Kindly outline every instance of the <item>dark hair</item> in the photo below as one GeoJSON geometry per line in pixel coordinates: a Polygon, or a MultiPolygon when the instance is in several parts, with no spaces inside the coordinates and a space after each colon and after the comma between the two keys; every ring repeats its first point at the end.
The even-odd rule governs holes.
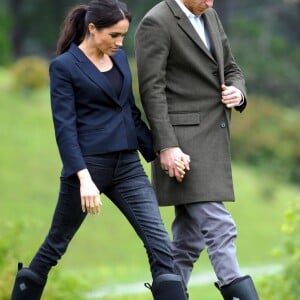
{"type": "Polygon", "coordinates": [[[131,20],[131,14],[128,12],[126,4],[117,0],[93,0],[87,5],[78,5],[72,8],[69,12],[64,21],[60,36],[57,43],[57,47],[56,52],[58,55],[63,53],[68,50],[68,49],[73,42],[78,45],[82,42],[86,35],[89,34],[88,30],[88,24],[93,23],[97,29],[109,27],[117,23],[121,20],[126,19],[130,22],[131,20]]]}

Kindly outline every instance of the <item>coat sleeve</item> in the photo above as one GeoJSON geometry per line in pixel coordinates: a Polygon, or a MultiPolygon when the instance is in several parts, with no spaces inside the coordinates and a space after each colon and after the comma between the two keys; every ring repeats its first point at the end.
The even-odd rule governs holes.
{"type": "Polygon", "coordinates": [[[136,134],[138,142],[138,149],[143,156],[147,162],[153,161],[156,157],[156,155],[154,151],[153,144],[152,136],[150,130],[144,121],[142,120],[141,113],[140,109],[136,105],[132,89],[132,80],[130,68],[126,54],[123,51],[124,59],[125,61],[128,69],[130,81],[130,85],[129,87],[130,91],[129,93],[129,97],[128,97],[132,115],[136,131],[136,134]]]}
{"type": "Polygon", "coordinates": [[[156,155],[154,151],[153,144],[152,136],[150,130],[146,124],[142,119],[141,117],[141,113],[139,109],[136,105],[134,99],[132,92],[131,94],[130,100],[132,115],[134,120],[136,131],[138,142],[138,149],[141,153],[147,162],[153,161],[156,157],[156,155]]]}
{"type": "Polygon", "coordinates": [[[168,110],[168,106],[165,92],[166,86],[166,79],[165,81],[167,59],[169,54],[170,46],[170,37],[166,26],[158,22],[150,16],[146,16],[140,23],[136,32],[135,39],[135,49],[138,71],[139,87],[142,103],[153,135],[154,147],[155,151],[158,152],[162,149],[174,146],[178,146],[178,140],[169,119],[168,110]]]}
{"type": "Polygon", "coordinates": [[[63,165],[63,169],[62,176],[69,176],[86,167],[78,141],[76,121],[77,120],[76,115],[75,98],[71,80],[71,75],[64,63],[57,59],[55,59],[50,65],[50,84],[51,106],[54,125],[57,144],[63,165]]]}
{"type": "Polygon", "coordinates": [[[138,149],[143,156],[147,162],[153,161],[156,157],[153,146],[152,136],[150,130],[146,124],[141,117],[141,111],[137,106],[134,99],[132,87],[132,77],[128,59],[126,54],[123,50],[119,50],[119,55],[121,56],[122,62],[126,67],[126,81],[128,85],[128,97],[127,99],[129,103],[131,112],[131,117],[134,123],[136,137],[138,144],[138,149]]]}

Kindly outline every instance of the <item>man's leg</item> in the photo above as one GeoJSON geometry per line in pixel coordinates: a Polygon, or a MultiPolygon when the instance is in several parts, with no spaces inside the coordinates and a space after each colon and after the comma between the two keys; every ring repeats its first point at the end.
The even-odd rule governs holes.
{"type": "Polygon", "coordinates": [[[234,244],[234,240],[237,236],[235,224],[231,216],[221,202],[200,202],[191,204],[176,206],[175,209],[176,216],[172,225],[173,239],[173,254],[175,258],[175,262],[183,277],[186,285],[188,284],[195,261],[198,259],[201,252],[207,244],[209,257],[213,266],[217,277],[221,285],[225,285],[242,276],[238,264],[236,257],[236,248],[234,244]]]}
{"type": "Polygon", "coordinates": [[[190,279],[194,264],[198,259],[202,251],[205,247],[205,242],[199,224],[198,216],[190,213],[187,207],[189,205],[180,205],[175,207],[175,218],[172,224],[172,235],[173,233],[172,249],[175,262],[175,266],[178,272],[182,277],[186,286],[187,286],[190,279]]]}
{"type": "Polygon", "coordinates": [[[191,207],[190,211],[198,214],[201,220],[199,225],[205,240],[205,242],[208,248],[208,254],[216,275],[219,281],[220,286],[229,284],[236,279],[242,276],[238,263],[236,255],[236,248],[234,242],[237,236],[237,232],[235,222],[230,214],[224,206],[222,202],[205,202],[197,206],[197,210],[195,207],[191,207]]]}
{"type": "Polygon", "coordinates": [[[114,172],[115,176],[113,185],[104,191],[105,193],[121,211],[131,224],[142,241],[146,249],[153,278],[153,285],[145,284],[151,291],[155,300],[164,300],[168,299],[177,300],[186,300],[187,297],[181,277],[175,273],[174,262],[171,251],[171,245],[169,237],[164,227],[160,214],[155,193],[145,173],[140,161],[137,153],[125,153],[120,155],[117,167],[114,172]]]}

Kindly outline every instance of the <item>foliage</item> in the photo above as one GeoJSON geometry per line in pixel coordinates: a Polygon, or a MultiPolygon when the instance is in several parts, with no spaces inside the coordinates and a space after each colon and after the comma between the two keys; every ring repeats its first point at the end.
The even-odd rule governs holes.
{"type": "Polygon", "coordinates": [[[33,90],[41,88],[47,86],[48,82],[48,61],[41,58],[32,56],[33,57],[25,57],[15,62],[11,69],[15,88],[24,92],[30,92],[33,90]]]}
{"type": "Polygon", "coordinates": [[[0,50],[1,48],[0,55],[0,65],[7,65],[11,60],[11,45],[9,39],[9,29],[11,25],[11,20],[7,17],[9,16],[8,12],[6,8],[3,4],[0,4],[0,50]]]}
{"type": "Polygon", "coordinates": [[[295,42],[290,41],[286,35],[281,35],[277,32],[271,33],[267,25],[260,21],[246,18],[237,18],[232,21],[232,34],[229,34],[231,43],[236,59],[244,72],[248,89],[250,93],[267,95],[277,102],[291,106],[299,106],[298,96],[300,92],[300,86],[298,83],[300,64],[300,45],[295,42]]]}
{"type": "Polygon", "coordinates": [[[299,299],[300,291],[300,284],[299,286],[300,278],[300,238],[299,234],[300,230],[300,201],[295,201],[289,210],[286,211],[284,224],[282,225],[281,230],[283,235],[280,248],[276,250],[276,254],[284,258],[286,262],[284,267],[281,273],[271,276],[266,277],[261,283],[261,295],[264,300],[294,300],[299,299]]]}
{"type": "MultiPolygon", "coordinates": [[[[24,232],[29,230],[29,223],[24,221],[13,223],[2,223],[0,235],[0,299],[5,300],[9,300],[13,282],[14,282],[14,277],[17,271],[17,262],[20,255],[20,246],[23,241],[24,236],[24,232]]],[[[52,273],[49,279],[50,283],[45,290],[45,295],[43,299],[47,300],[63,300],[67,299],[82,300],[82,291],[86,290],[84,280],[73,274],[65,275],[62,276],[59,272],[55,270],[52,273]]],[[[24,259],[29,254],[25,253],[21,253],[24,259]]]]}
{"type": "MultiPolygon", "coordinates": [[[[273,97],[275,101],[285,103],[283,104],[296,107],[299,105],[298,96],[300,92],[300,87],[298,83],[300,64],[300,54],[299,47],[300,35],[299,22],[300,2],[296,0],[265,1],[251,0],[238,1],[229,0],[225,1],[215,1],[214,7],[218,12],[228,35],[234,53],[245,74],[249,91],[273,97]]],[[[49,58],[53,58],[56,43],[61,25],[68,9],[79,2],[75,0],[68,0],[64,1],[56,0],[21,0],[15,1],[5,0],[0,3],[0,65],[6,65],[13,59],[17,59],[25,55],[39,55],[49,58]]],[[[125,42],[124,47],[129,56],[134,56],[134,35],[137,25],[145,13],[161,0],[142,1],[138,0],[124,0],[133,14],[133,19],[125,42]]]]}
{"type": "Polygon", "coordinates": [[[298,110],[292,111],[274,103],[266,98],[259,98],[252,96],[249,100],[246,110],[241,114],[233,113],[232,136],[232,145],[233,159],[243,161],[253,165],[259,166],[273,174],[277,174],[280,179],[298,182],[300,179],[300,150],[299,146],[300,142],[300,137],[298,127],[298,110]]]}
{"type": "Polygon", "coordinates": [[[43,299],[48,300],[64,300],[68,299],[77,300],[81,300],[85,297],[83,295],[90,287],[84,278],[78,273],[72,272],[74,273],[63,273],[55,269],[49,274],[49,280],[47,284],[44,292],[43,299]]]}
{"type": "Polygon", "coordinates": [[[13,276],[16,272],[17,267],[17,263],[16,256],[19,250],[18,248],[21,242],[21,233],[23,230],[24,224],[20,223],[16,224],[7,223],[9,224],[2,224],[0,234],[0,299],[9,300],[10,296],[11,288],[8,289],[8,285],[10,288],[13,281],[13,276]]]}
{"type": "MultiPolygon", "coordinates": [[[[13,254],[9,264],[1,254],[0,259],[5,262],[0,267],[10,265],[6,275],[2,275],[3,267],[0,271],[1,292],[9,293],[16,269],[16,264],[20,254],[25,263],[39,244],[49,226],[56,201],[60,163],[54,138],[49,101],[49,92],[47,88],[33,92],[31,105],[22,101],[20,93],[9,89],[10,84],[8,72],[0,69],[0,87],[2,94],[0,101],[0,137],[4,144],[0,148],[0,181],[1,197],[0,206],[2,227],[9,244],[5,253],[13,254]],[[22,224],[16,232],[9,234],[4,225],[6,221],[17,222],[21,217],[26,219],[26,228],[22,224]],[[31,227],[28,220],[36,223],[31,227]]],[[[89,291],[120,283],[131,283],[149,278],[149,271],[145,253],[130,225],[110,201],[103,197],[103,212],[98,218],[88,218],[74,239],[58,268],[54,268],[49,277],[49,283],[45,291],[49,300],[53,300],[56,295],[64,295],[66,300],[79,298],[80,292],[87,290],[87,280],[89,284],[89,291]],[[64,285],[70,289],[61,291],[64,285]],[[72,291],[72,295],[66,293],[72,291]]],[[[234,164],[234,176],[236,183],[236,203],[228,206],[238,226],[239,234],[237,241],[239,259],[242,267],[270,263],[275,260],[268,254],[280,235],[276,229],[280,225],[281,212],[286,208],[286,199],[292,199],[295,195],[295,191],[273,176],[255,168],[255,164],[245,166],[234,164]],[[259,245],[259,251],[250,251],[254,245],[259,245]],[[266,200],[265,194],[270,196],[266,200]]],[[[261,110],[276,109],[271,101],[270,106],[260,106],[264,102],[250,97],[248,109],[242,114],[234,113],[233,129],[238,130],[248,124],[248,130],[241,133],[245,135],[245,142],[250,129],[258,133],[266,128],[270,130],[276,121],[284,123],[290,120],[286,125],[293,131],[297,128],[293,120],[297,113],[282,107],[278,108],[281,114],[279,119],[266,117],[265,121],[273,120],[270,125],[261,123],[261,127],[254,127],[259,121],[257,115],[261,110]],[[249,124],[251,117],[256,118],[249,124]]],[[[218,299],[217,291],[212,284],[206,287],[201,286],[191,289],[191,298],[218,299]]],[[[204,252],[195,267],[195,274],[212,269],[204,252]]],[[[171,223],[174,211],[170,208],[165,208],[162,215],[166,225],[171,223]]],[[[146,299],[147,295],[127,296],[122,299],[146,299]]],[[[246,142],[244,148],[240,148],[242,153],[253,146],[246,142]]],[[[0,233],[0,247],[5,244],[0,233]]],[[[145,169],[149,173],[149,164],[144,164],[145,169]]],[[[106,299],[116,299],[108,295],[106,299]]]]}

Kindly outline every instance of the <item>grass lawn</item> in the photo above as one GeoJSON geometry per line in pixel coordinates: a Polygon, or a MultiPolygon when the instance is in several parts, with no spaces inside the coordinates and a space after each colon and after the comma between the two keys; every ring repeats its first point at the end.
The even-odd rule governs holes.
{"type": "MultiPolygon", "coordinates": [[[[27,264],[42,241],[48,229],[56,202],[59,181],[60,161],[55,142],[50,110],[48,91],[44,90],[30,95],[21,95],[11,90],[6,76],[0,69],[0,89],[1,93],[0,106],[0,138],[1,142],[0,155],[0,188],[1,192],[0,211],[1,223],[12,223],[25,220],[24,236],[20,246],[20,260],[27,264]]],[[[125,219],[107,199],[103,198],[104,206],[100,216],[88,217],[85,223],[79,231],[59,265],[61,271],[67,273],[76,273],[86,281],[91,289],[100,289],[110,285],[150,281],[150,275],[143,246],[125,219]]],[[[279,182],[260,171],[247,166],[234,164],[234,176],[237,202],[226,204],[237,224],[239,235],[237,242],[239,260],[242,267],[256,266],[280,262],[271,253],[281,237],[280,228],[283,218],[283,212],[296,197],[296,188],[279,182]]],[[[220,298],[212,284],[204,286],[193,286],[190,291],[190,298],[211,300],[220,298]]],[[[204,253],[195,267],[195,274],[212,271],[207,255],[204,253]]],[[[161,212],[168,231],[174,214],[172,208],[162,208],[161,212]]],[[[102,299],[152,299],[149,294],[125,296],[117,298],[108,296],[102,299]]],[[[144,164],[146,170],[149,175],[149,164],[144,164]]]]}

